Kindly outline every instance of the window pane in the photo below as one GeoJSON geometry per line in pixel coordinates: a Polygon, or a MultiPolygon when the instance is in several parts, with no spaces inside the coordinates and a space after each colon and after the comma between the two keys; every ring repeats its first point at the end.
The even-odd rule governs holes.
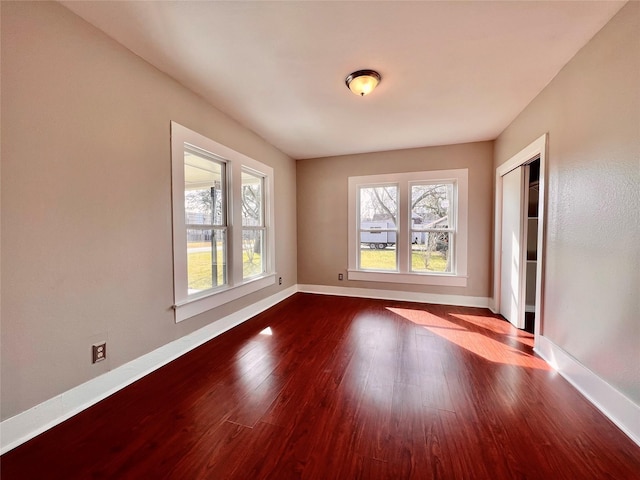
{"type": "Polygon", "coordinates": [[[242,171],[242,226],[264,226],[263,213],[263,178],[245,171],[242,171]]]}
{"type": "Polygon", "coordinates": [[[359,224],[360,232],[359,269],[370,270],[396,271],[398,267],[396,243],[397,234],[396,225],[398,202],[398,185],[388,185],[373,187],[361,187],[359,196],[360,212],[359,224]]]}
{"type": "Polygon", "coordinates": [[[434,184],[412,185],[411,190],[411,207],[412,229],[418,230],[429,229],[436,229],[441,228],[445,229],[453,227],[453,222],[450,213],[452,208],[453,186],[452,182],[447,184],[434,184]]]}
{"type": "Polygon", "coordinates": [[[436,272],[447,273],[452,271],[451,265],[450,248],[452,235],[450,232],[424,231],[418,231],[414,230],[411,234],[412,238],[412,253],[411,270],[415,272],[436,272]]]}
{"type": "Polygon", "coordinates": [[[265,268],[263,252],[264,244],[264,231],[258,229],[252,230],[243,230],[242,244],[243,246],[243,278],[245,279],[265,272],[265,268]]]}
{"type": "Polygon", "coordinates": [[[186,147],[184,153],[185,193],[185,223],[195,225],[225,225],[224,199],[225,195],[224,186],[224,164],[186,147]]]}
{"type": "Polygon", "coordinates": [[[187,267],[188,295],[226,284],[226,232],[222,229],[187,229],[187,267]]]}
{"type": "Polygon", "coordinates": [[[360,214],[359,224],[364,230],[363,222],[390,222],[395,229],[397,215],[398,201],[397,202],[398,192],[398,188],[395,184],[386,186],[372,187],[361,187],[359,196],[360,214]]]}

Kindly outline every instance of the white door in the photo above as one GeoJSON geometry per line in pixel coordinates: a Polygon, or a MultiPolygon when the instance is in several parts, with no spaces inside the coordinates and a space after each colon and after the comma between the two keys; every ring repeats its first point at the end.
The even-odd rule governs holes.
{"type": "Polygon", "coordinates": [[[526,245],[522,245],[523,239],[522,231],[523,225],[524,179],[525,167],[521,166],[503,175],[502,180],[503,184],[502,203],[502,232],[500,313],[515,326],[519,328],[524,328],[523,288],[521,279],[524,272],[523,259],[523,254],[526,250],[526,245]]]}

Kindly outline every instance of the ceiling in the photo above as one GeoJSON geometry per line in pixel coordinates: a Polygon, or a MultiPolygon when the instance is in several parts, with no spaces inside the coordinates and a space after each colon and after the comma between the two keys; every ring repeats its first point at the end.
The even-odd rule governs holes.
{"type": "Polygon", "coordinates": [[[66,1],[62,4],[290,156],[297,159],[468,142],[495,139],[524,108],[623,5],[625,1],[465,1],[381,2],[357,1],[258,1],[150,2],[66,1]],[[366,97],[356,97],[343,83],[347,74],[360,69],[376,69],[383,77],[378,89],[366,97]]]}

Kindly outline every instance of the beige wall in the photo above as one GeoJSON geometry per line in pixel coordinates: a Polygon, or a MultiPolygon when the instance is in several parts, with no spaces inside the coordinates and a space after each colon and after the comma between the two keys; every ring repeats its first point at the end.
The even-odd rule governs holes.
{"type": "Polygon", "coordinates": [[[2,420],[7,418],[267,296],[296,283],[295,162],[58,4],[2,2],[2,184],[1,253],[2,315],[1,330],[2,420]],[[173,304],[169,127],[172,119],[275,168],[277,238],[276,267],[284,282],[176,325],[171,308],[173,304]],[[108,361],[90,365],[90,345],[99,340],[108,340],[108,361]]]}
{"type": "Polygon", "coordinates": [[[544,304],[542,333],[584,365],[636,403],[640,404],[640,197],[640,2],[629,2],[571,61],[544,90],[497,139],[495,146],[496,167],[544,133],[549,131],[547,208],[544,304]]]}
{"type": "Polygon", "coordinates": [[[297,161],[298,247],[298,281],[302,284],[349,287],[485,297],[490,295],[492,188],[492,168],[493,142],[475,143],[314,159],[297,161]],[[347,231],[348,177],[353,176],[403,172],[451,169],[469,168],[469,192],[468,287],[423,286],[346,280],[348,260],[347,245],[347,231]],[[345,280],[338,281],[338,273],[345,273],[345,280]]]}

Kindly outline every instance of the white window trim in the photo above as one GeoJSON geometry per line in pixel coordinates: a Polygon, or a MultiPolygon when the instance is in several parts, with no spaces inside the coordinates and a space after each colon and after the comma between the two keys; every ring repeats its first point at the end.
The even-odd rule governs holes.
{"type": "Polygon", "coordinates": [[[348,179],[349,198],[348,203],[348,279],[379,282],[467,287],[468,199],[468,169],[442,170],[375,175],[352,177],[348,179]],[[410,230],[408,197],[411,185],[423,182],[437,182],[455,181],[457,188],[457,227],[454,258],[454,273],[438,273],[410,272],[410,249],[409,240],[410,230]],[[376,184],[389,184],[395,183],[399,184],[398,233],[396,245],[400,272],[378,272],[367,270],[359,270],[357,264],[359,243],[358,238],[357,199],[359,186],[376,184]]]}
{"type": "Polygon", "coordinates": [[[172,188],[173,217],[174,307],[176,323],[275,284],[275,239],[273,169],[268,166],[172,121],[171,126],[172,188]],[[228,199],[227,212],[228,284],[193,295],[188,295],[187,278],[187,245],[185,223],[184,194],[184,143],[192,144],[226,161],[228,199]],[[242,246],[241,174],[243,168],[248,168],[264,177],[264,223],[267,231],[263,250],[265,257],[265,274],[243,280],[242,246]]]}

